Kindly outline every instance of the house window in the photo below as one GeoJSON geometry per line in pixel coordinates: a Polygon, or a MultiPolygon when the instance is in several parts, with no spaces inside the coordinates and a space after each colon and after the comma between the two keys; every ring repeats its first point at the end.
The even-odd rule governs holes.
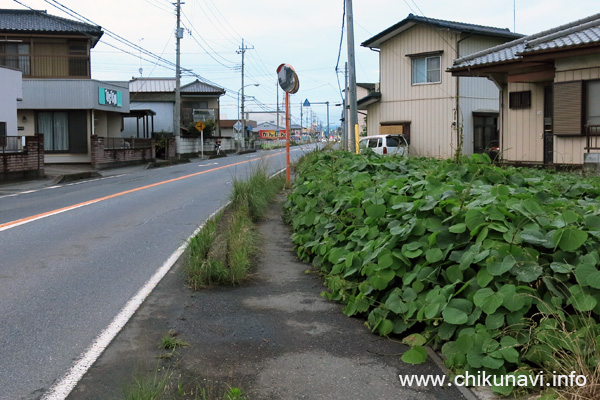
{"type": "Polygon", "coordinates": [[[600,125],[600,80],[596,80],[592,81],[586,81],[586,125],[600,125]]]}
{"type": "Polygon", "coordinates": [[[69,76],[88,76],[88,71],[87,44],[71,43],[68,45],[69,53],[69,76]]]}
{"type": "Polygon", "coordinates": [[[433,56],[412,58],[412,84],[439,83],[441,82],[441,56],[437,55],[433,56]]]}
{"type": "Polygon", "coordinates": [[[38,115],[38,131],[44,134],[44,151],[69,151],[69,129],[68,112],[40,112],[38,115]]]}
{"type": "Polygon", "coordinates": [[[19,70],[25,75],[30,75],[30,44],[7,42],[0,42],[0,65],[3,66],[19,70]]]}
{"type": "Polygon", "coordinates": [[[509,109],[529,109],[531,106],[531,90],[527,91],[511,92],[509,95],[509,109]]]}

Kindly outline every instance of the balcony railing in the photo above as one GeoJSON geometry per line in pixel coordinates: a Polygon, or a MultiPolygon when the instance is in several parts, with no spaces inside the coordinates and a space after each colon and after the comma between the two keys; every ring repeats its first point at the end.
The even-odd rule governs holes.
{"type": "Polygon", "coordinates": [[[8,54],[0,53],[0,66],[4,66],[22,71],[24,77],[33,78],[46,78],[77,77],[90,77],[90,68],[89,57],[85,55],[81,56],[64,56],[56,55],[38,56],[26,55],[8,54]]]}
{"type": "Polygon", "coordinates": [[[600,150],[600,125],[586,125],[585,129],[586,133],[586,149],[588,153],[592,150],[600,150]]]}
{"type": "Polygon", "coordinates": [[[104,150],[130,149],[140,149],[151,148],[153,139],[133,138],[104,138],[104,150]]]}
{"type": "Polygon", "coordinates": [[[0,154],[25,152],[23,144],[23,136],[0,136],[0,154]]]}

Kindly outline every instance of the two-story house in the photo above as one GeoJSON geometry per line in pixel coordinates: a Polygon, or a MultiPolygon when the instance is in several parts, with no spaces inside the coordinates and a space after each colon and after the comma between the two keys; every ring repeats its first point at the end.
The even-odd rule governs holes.
{"type": "Polygon", "coordinates": [[[498,90],[492,82],[470,77],[455,77],[443,72],[452,65],[454,59],[518,38],[522,36],[505,29],[427,18],[411,14],[403,20],[362,43],[363,46],[379,52],[380,64],[380,88],[358,101],[359,110],[368,110],[367,133],[371,135],[378,134],[403,134],[410,140],[410,152],[414,155],[442,158],[449,158],[460,148],[463,154],[482,152],[497,141],[497,124],[499,108],[498,90]]]}
{"type": "Polygon", "coordinates": [[[589,161],[591,165],[600,163],[600,13],[560,26],[457,59],[450,70],[454,76],[475,76],[486,77],[500,88],[501,115],[500,120],[500,155],[503,161],[511,163],[558,165],[580,165],[589,161]]]}
{"type": "Polygon", "coordinates": [[[90,51],[99,41],[103,33],[101,27],[51,15],[44,11],[32,10],[0,9],[0,65],[21,71],[23,79],[23,99],[19,102],[17,119],[19,133],[25,136],[44,133],[45,163],[91,163],[91,135],[106,137],[121,137],[122,116],[129,112],[129,87],[91,79],[90,51]]]}

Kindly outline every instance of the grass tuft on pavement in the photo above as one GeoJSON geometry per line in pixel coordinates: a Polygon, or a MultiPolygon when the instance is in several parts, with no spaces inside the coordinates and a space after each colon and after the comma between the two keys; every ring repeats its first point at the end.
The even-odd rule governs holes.
{"type": "Polygon", "coordinates": [[[284,176],[269,177],[266,170],[265,166],[259,166],[247,180],[234,179],[231,197],[231,204],[220,214],[214,219],[209,220],[201,231],[190,242],[187,270],[188,284],[194,289],[220,284],[238,285],[247,279],[254,260],[258,252],[257,241],[257,234],[254,223],[263,218],[268,213],[270,203],[286,184],[284,176]]]}

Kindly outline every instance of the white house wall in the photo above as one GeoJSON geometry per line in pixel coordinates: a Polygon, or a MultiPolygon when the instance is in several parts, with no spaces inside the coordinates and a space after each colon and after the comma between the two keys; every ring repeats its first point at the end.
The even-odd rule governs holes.
{"type": "Polygon", "coordinates": [[[22,83],[22,75],[21,71],[0,67],[0,121],[6,122],[6,134],[9,136],[21,135],[17,131],[17,100],[23,97],[22,83]]]}
{"type": "MultiPolygon", "coordinates": [[[[499,89],[493,82],[486,78],[482,77],[461,77],[454,79],[459,79],[460,105],[459,120],[462,124],[464,140],[463,149],[463,154],[473,154],[474,146],[474,139],[473,112],[499,112],[499,89]]],[[[501,39],[479,36],[470,36],[460,42],[458,46],[460,55],[462,57],[487,48],[503,43],[501,39]]]]}

